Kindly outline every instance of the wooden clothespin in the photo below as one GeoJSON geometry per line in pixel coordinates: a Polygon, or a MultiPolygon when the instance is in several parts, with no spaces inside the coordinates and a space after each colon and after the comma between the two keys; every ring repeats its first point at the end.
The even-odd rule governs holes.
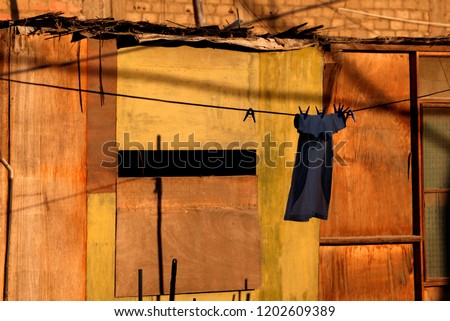
{"type": "Polygon", "coordinates": [[[249,108],[246,113],[245,117],[244,117],[243,121],[247,121],[246,120],[249,115],[253,118],[253,120],[256,124],[255,114],[254,110],[251,108],[249,108]]]}

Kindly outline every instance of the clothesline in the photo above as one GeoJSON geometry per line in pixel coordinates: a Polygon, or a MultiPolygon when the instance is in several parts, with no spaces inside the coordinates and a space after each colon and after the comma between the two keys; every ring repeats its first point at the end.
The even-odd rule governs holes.
{"type": "Polygon", "coordinates": [[[360,109],[353,110],[353,112],[356,112],[370,109],[379,108],[398,103],[414,100],[427,97],[446,92],[450,91],[450,87],[446,89],[442,90],[417,96],[417,97],[403,99],[380,104],[366,107],[358,108],[360,109]]]}
{"type": "MultiPolygon", "coordinates": [[[[31,82],[0,77],[0,81],[3,81],[16,83],[57,89],[77,92],[80,93],[85,93],[119,97],[122,98],[134,99],[166,103],[182,105],[196,107],[217,109],[238,111],[247,112],[247,114],[250,110],[254,113],[269,114],[287,116],[294,116],[299,113],[292,113],[277,111],[262,110],[258,109],[215,105],[171,100],[164,99],[117,93],[69,87],[47,84],[31,82]]],[[[418,97],[411,97],[370,106],[354,109],[353,112],[357,112],[372,109],[385,107],[394,104],[419,99],[450,91],[450,87],[446,89],[437,91],[417,96],[418,97]]]]}

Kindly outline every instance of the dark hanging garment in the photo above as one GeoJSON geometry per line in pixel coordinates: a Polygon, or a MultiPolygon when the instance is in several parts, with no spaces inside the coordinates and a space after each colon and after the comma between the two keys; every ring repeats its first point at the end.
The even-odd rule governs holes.
{"type": "Polygon", "coordinates": [[[296,115],[294,123],[299,133],[299,137],[295,162],[289,194],[284,219],[287,220],[305,222],[314,217],[325,220],[328,218],[328,209],[330,200],[332,176],[333,146],[332,135],[342,129],[346,127],[346,117],[344,113],[338,112],[333,114],[319,115],[296,115]]]}

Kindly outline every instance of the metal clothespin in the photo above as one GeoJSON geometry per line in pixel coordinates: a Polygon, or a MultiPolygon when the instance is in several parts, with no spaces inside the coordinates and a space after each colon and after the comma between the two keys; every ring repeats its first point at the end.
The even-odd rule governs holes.
{"type": "Polygon", "coordinates": [[[245,117],[244,117],[243,121],[247,121],[246,120],[249,115],[253,118],[253,120],[256,124],[255,114],[254,110],[251,108],[249,108],[246,113],[245,117]]]}

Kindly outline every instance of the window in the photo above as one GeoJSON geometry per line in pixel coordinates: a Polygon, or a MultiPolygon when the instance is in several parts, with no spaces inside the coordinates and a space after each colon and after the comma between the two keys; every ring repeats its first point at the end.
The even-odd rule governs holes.
{"type": "Polygon", "coordinates": [[[449,268],[450,232],[450,218],[449,214],[450,210],[450,137],[450,104],[441,104],[440,107],[433,107],[440,104],[428,104],[422,108],[422,140],[423,160],[424,208],[426,281],[440,279],[450,277],[449,268]]]}

